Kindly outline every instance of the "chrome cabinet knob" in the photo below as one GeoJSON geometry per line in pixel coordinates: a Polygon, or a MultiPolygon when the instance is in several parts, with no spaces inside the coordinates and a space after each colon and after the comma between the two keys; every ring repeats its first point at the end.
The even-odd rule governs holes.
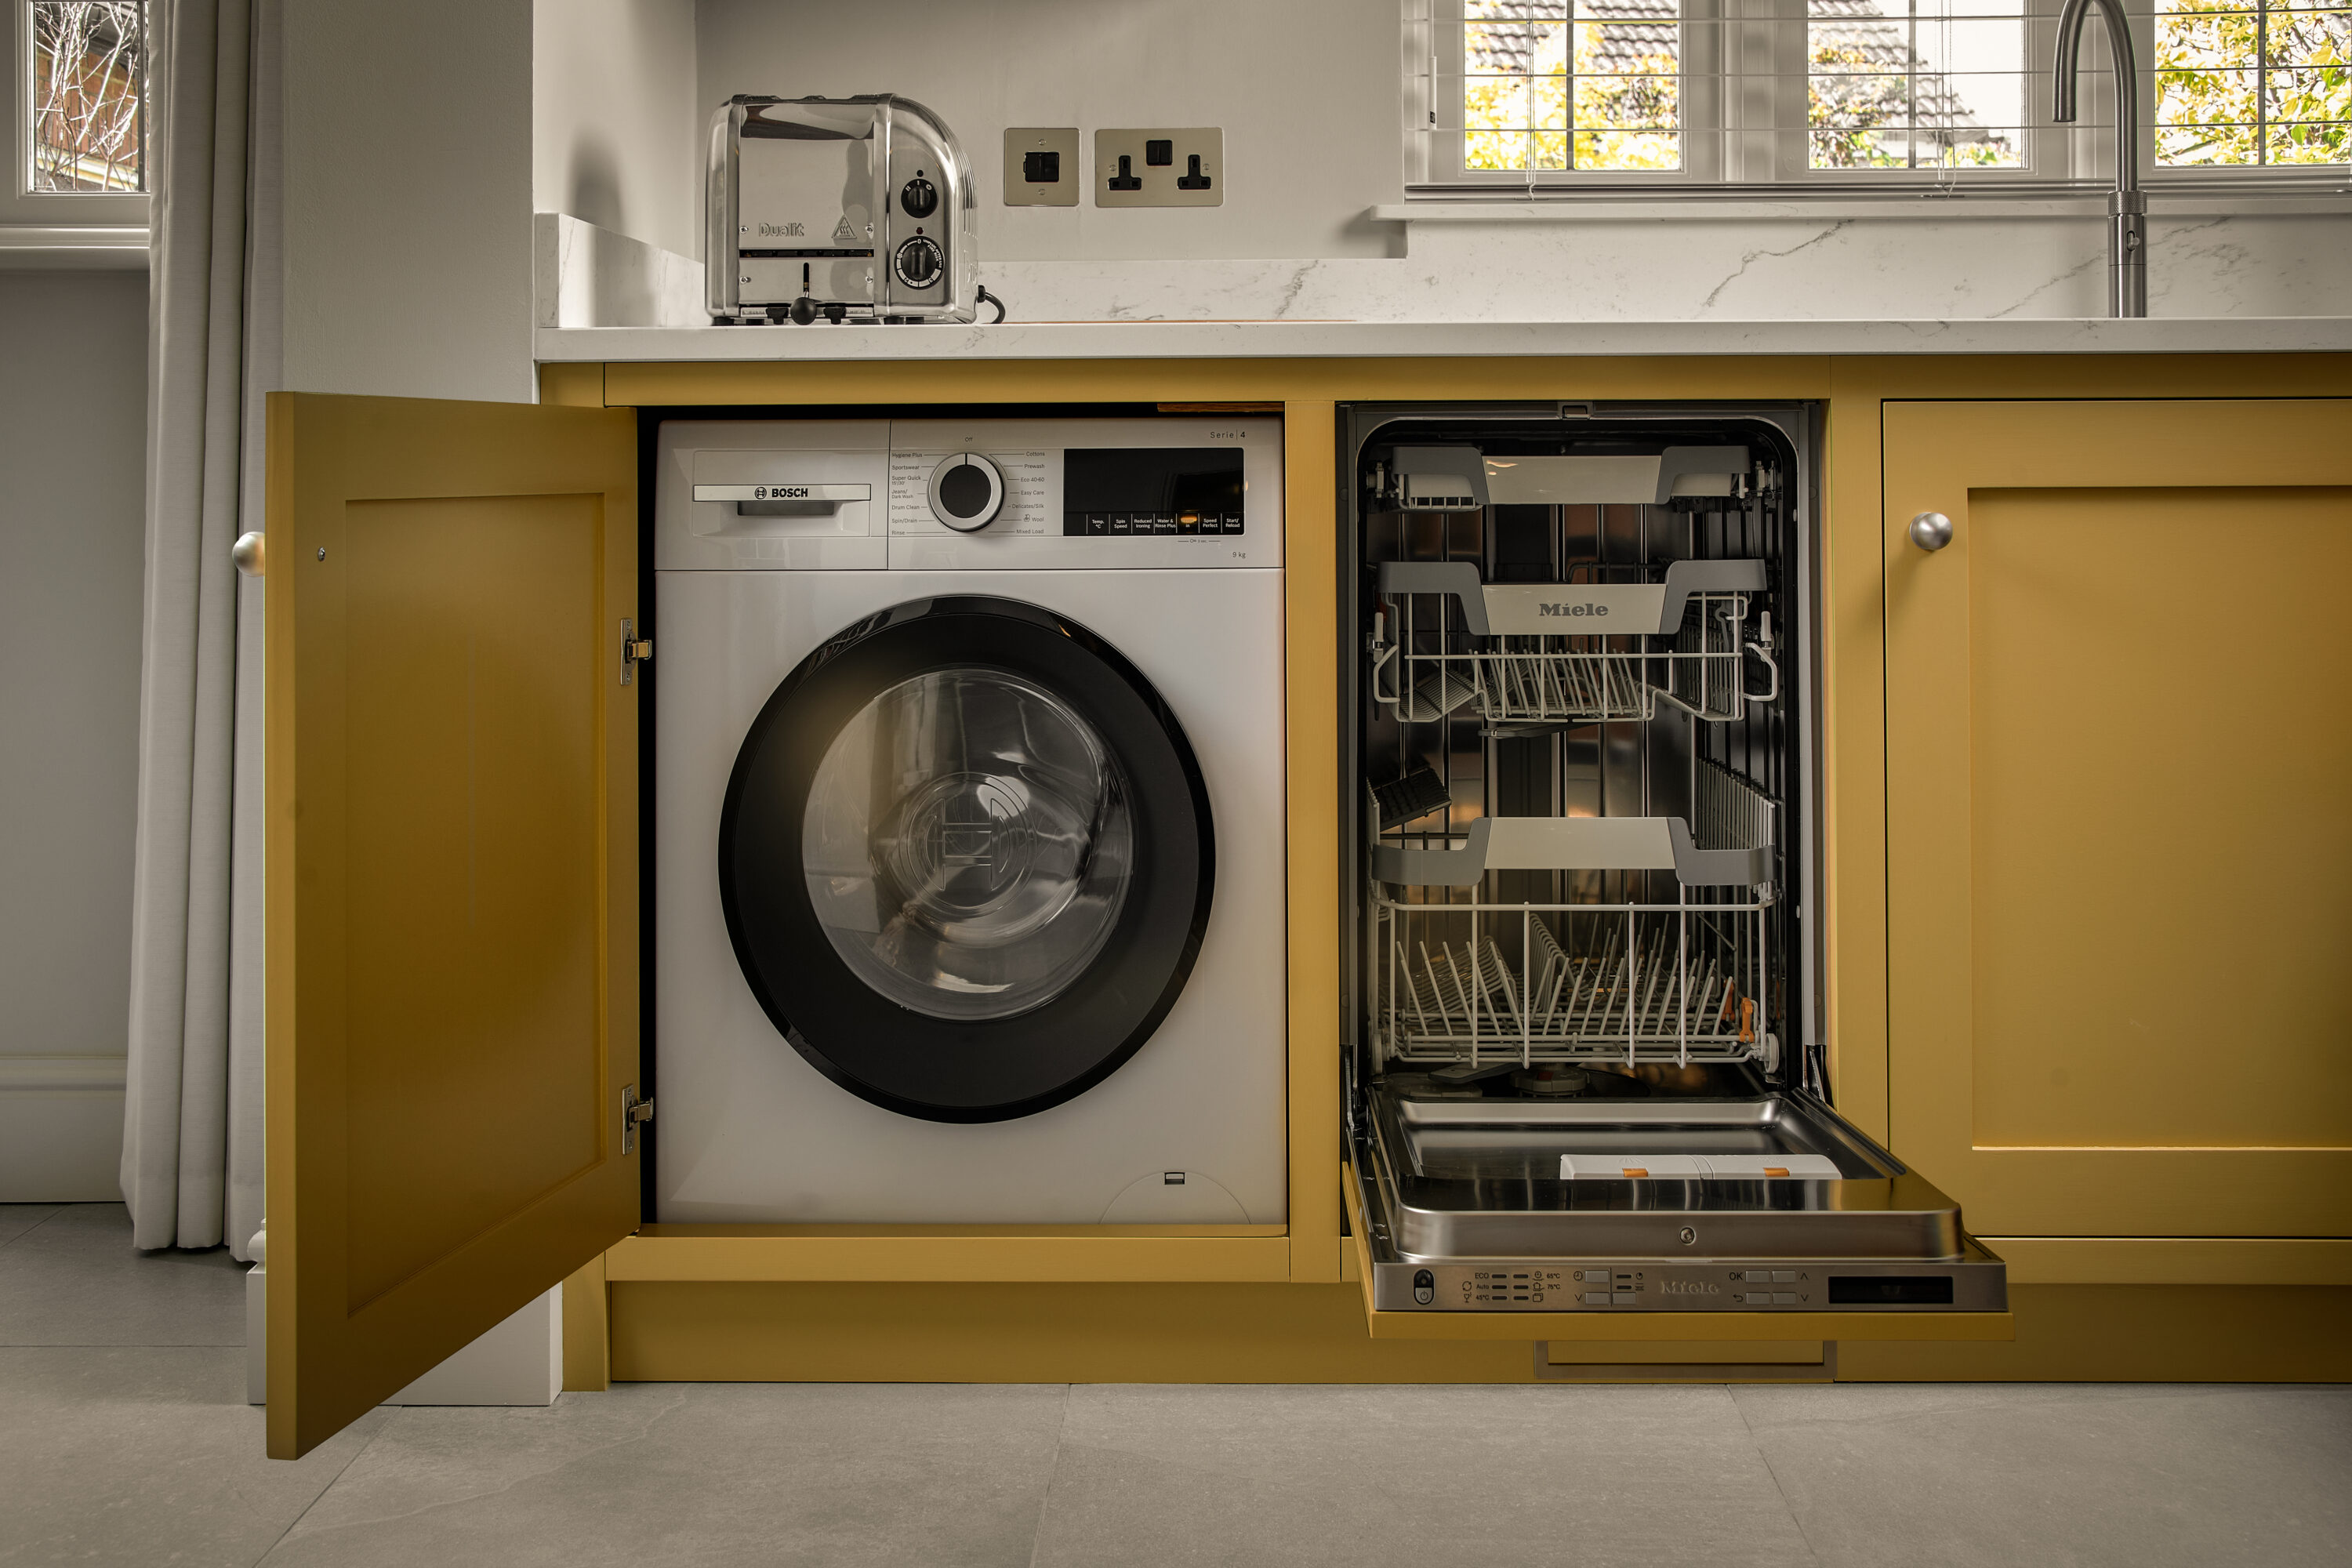
{"type": "Polygon", "coordinates": [[[238,571],[245,575],[259,577],[265,574],[265,535],[259,531],[249,531],[238,536],[232,548],[232,559],[238,571]]]}
{"type": "Polygon", "coordinates": [[[1951,542],[1953,536],[1953,524],[1948,517],[1939,512],[1927,510],[1914,517],[1907,527],[1908,537],[1916,547],[1927,552],[1940,551],[1951,542]]]}

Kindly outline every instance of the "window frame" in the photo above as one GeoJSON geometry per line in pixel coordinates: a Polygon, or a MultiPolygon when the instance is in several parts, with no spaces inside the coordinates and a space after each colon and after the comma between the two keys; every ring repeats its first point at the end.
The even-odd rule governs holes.
{"type": "MultiPolygon", "coordinates": [[[[1782,102],[1807,75],[1803,0],[1685,0],[1682,24],[1684,167],[1680,171],[1466,170],[1461,166],[1463,132],[1438,122],[1447,104],[1461,105],[1465,89],[1463,0],[1400,0],[1408,198],[1605,195],[1712,196],[1747,199],[1969,192],[1993,196],[2070,195],[2112,184],[2111,133],[2116,95],[2104,46],[2084,39],[2080,65],[2081,128],[2051,120],[2051,81],[2056,45],[2056,0],[2028,0],[2025,26],[2025,159],[2021,168],[1815,169],[1809,167],[1803,86],[1794,107],[1782,102]],[[1769,74],[1727,75],[1724,58],[1771,58],[1769,74]]],[[[2141,85],[2142,121],[2137,135],[2140,180],[2147,189],[2286,195],[2343,193],[2352,183],[2352,164],[2157,165],[2155,11],[2151,0],[2126,16],[2141,85]]]]}
{"type": "MultiPolygon", "coordinates": [[[[32,190],[33,0],[8,0],[6,103],[12,127],[5,142],[12,162],[8,180],[0,183],[0,226],[80,230],[103,229],[144,230],[151,225],[152,189],[132,194],[32,190]]],[[[152,74],[143,89],[146,99],[141,153],[143,174],[152,176],[157,136],[152,74]]],[[[152,29],[156,19],[152,0],[147,0],[146,26],[151,29],[146,63],[152,63],[152,29]]]]}

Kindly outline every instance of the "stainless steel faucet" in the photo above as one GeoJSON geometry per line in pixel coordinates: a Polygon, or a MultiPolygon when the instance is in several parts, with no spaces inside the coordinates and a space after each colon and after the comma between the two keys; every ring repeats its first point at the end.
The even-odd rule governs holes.
{"type": "Polygon", "coordinates": [[[2147,315],[2146,203],[2138,180],[2139,119],[2138,76],[2126,23],[2119,0],[2066,0],[2058,22],[2054,69],[2053,121],[2065,124],[2076,121],[2079,41],[2086,14],[2097,9],[2104,22],[2116,88],[2116,186],[2109,198],[2110,315],[2118,318],[2138,318],[2147,315]]]}

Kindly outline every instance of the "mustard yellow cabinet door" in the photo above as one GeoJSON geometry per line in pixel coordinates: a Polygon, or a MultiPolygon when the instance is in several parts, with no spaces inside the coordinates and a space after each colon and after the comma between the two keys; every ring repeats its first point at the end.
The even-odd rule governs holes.
{"type": "Polygon", "coordinates": [[[2352,401],[1889,403],[1884,405],[1891,1133],[1895,1152],[1960,1200],[1971,1231],[1987,1236],[2340,1237],[2352,1233],[2352,401]],[[1924,512],[1949,519],[1949,543],[1929,551],[1911,537],[1924,512]]]}
{"type": "Polygon", "coordinates": [[[637,685],[624,659],[623,621],[636,619],[635,434],[626,411],[276,394],[268,404],[267,568],[267,1143],[268,1453],[297,1458],[635,1228],[638,1160],[625,1148],[622,1096],[637,1079],[637,685]]]}

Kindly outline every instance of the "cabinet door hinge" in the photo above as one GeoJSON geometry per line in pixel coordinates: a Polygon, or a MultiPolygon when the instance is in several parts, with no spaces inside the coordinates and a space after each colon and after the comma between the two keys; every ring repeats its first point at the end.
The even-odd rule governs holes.
{"type": "Polygon", "coordinates": [[[633,1083],[625,1086],[622,1091],[622,1152],[625,1156],[635,1152],[638,1127],[654,1118],[654,1102],[650,1100],[639,1100],[636,1086],[633,1083]]]}
{"type": "Polygon", "coordinates": [[[639,663],[650,662],[654,654],[654,645],[650,638],[636,637],[634,619],[625,618],[621,621],[622,636],[622,659],[620,683],[625,686],[633,683],[635,668],[639,663]]]}

